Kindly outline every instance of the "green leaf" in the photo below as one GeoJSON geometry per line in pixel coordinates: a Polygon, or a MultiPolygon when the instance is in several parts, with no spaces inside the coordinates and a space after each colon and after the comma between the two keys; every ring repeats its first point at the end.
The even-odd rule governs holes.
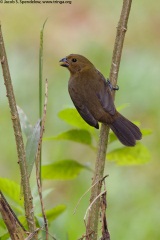
{"type": "MultiPolygon", "coordinates": [[[[51,223],[51,221],[53,221],[54,220],[66,210],[66,206],[64,205],[57,205],[57,206],[51,209],[47,210],[46,210],[45,214],[46,213],[47,220],[51,223]]],[[[43,216],[41,214],[38,216],[43,216]]]]}
{"type": "Polygon", "coordinates": [[[8,237],[10,237],[9,233],[6,233],[2,236],[0,236],[0,240],[6,240],[11,239],[8,237]]]}
{"type": "MultiPolygon", "coordinates": [[[[6,229],[6,226],[3,220],[3,219],[0,218],[0,227],[4,229],[6,229]]],[[[1,237],[0,239],[1,240],[1,237]]]]}
{"type": "Polygon", "coordinates": [[[26,145],[26,158],[28,173],[30,177],[31,171],[32,171],[35,160],[36,155],[38,147],[38,145],[40,137],[40,120],[38,120],[38,121],[33,129],[33,130],[30,136],[28,137],[26,145]]]}
{"type": "Polygon", "coordinates": [[[9,179],[5,178],[0,178],[0,189],[4,195],[4,196],[6,195],[7,196],[15,202],[22,206],[23,206],[23,200],[20,200],[20,185],[9,179]]]}
{"type": "Polygon", "coordinates": [[[141,132],[142,132],[142,136],[147,136],[152,134],[152,130],[150,129],[142,129],[141,132]]]}
{"type": "Polygon", "coordinates": [[[28,227],[27,221],[25,215],[26,214],[18,216],[18,219],[24,228],[27,229],[28,227]]]}
{"type": "Polygon", "coordinates": [[[146,147],[140,143],[137,143],[135,147],[124,147],[114,150],[107,154],[107,159],[112,161],[116,161],[117,164],[122,165],[130,165],[139,164],[143,164],[147,162],[151,159],[150,153],[146,147]]]}
{"type": "Polygon", "coordinates": [[[64,205],[59,205],[51,209],[46,211],[46,215],[49,222],[50,220],[50,222],[54,220],[66,210],[66,206],[64,205]]]}
{"type": "Polygon", "coordinates": [[[79,163],[74,160],[70,160],[70,159],[68,160],[63,160],[56,162],[52,164],[42,166],[42,178],[45,179],[59,179],[61,180],[72,179],[76,177],[77,177],[81,170],[85,169],[89,169],[88,167],[79,163]]]}
{"type": "Polygon", "coordinates": [[[82,118],[79,114],[77,110],[74,108],[68,108],[63,110],[58,113],[59,118],[71,125],[75,127],[82,128],[80,129],[85,129],[89,130],[88,129],[92,131],[94,130],[94,128],[88,125],[82,118]]]}
{"type": "MultiPolygon", "coordinates": [[[[43,228],[44,226],[44,219],[45,218],[41,217],[42,215],[41,213],[41,216],[36,216],[35,215],[36,222],[36,226],[39,227],[43,228]]],[[[47,220],[48,220],[48,219],[47,218],[47,220]]]]}
{"type": "Polygon", "coordinates": [[[87,130],[79,129],[72,129],[57,135],[57,136],[50,137],[43,139],[46,140],[69,140],[77,142],[84,144],[91,145],[91,135],[87,130]]]}
{"type": "Polygon", "coordinates": [[[33,127],[30,123],[27,116],[22,109],[18,106],[17,107],[17,108],[20,120],[21,127],[22,131],[26,136],[26,137],[30,137],[29,136],[33,130],[33,127]]]}
{"type": "Polygon", "coordinates": [[[10,198],[15,204],[16,202],[16,206],[13,206],[14,208],[15,209],[21,213],[23,213],[24,209],[23,211],[23,206],[24,202],[23,199],[20,199],[21,194],[20,193],[20,185],[6,178],[0,178],[0,189],[4,195],[4,196],[10,198]]]}

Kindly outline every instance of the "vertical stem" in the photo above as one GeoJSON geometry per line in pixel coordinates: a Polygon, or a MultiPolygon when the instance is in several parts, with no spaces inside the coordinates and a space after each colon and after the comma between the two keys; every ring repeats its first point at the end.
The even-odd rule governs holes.
{"type": "Polygon", "coordinates": [[[35,160],[36,166],[36,176],[38,191],[39,196],[40,200],[41,207],[43,219],[44,219],[44,225],[46,233],[46,240],[48,240],[49,236],[48,231],[48,224],[46,216],[45,211],[43,200],[42,191],[42,185],[40,179],[40,158],[42,143],[43,134],[45,129],[44,127],[45,127],[46,114],[47,108],[48,92],[48,82],[46,78],[45,91],[45,100],[43,114],[41,125],[40,139],[39,140],[37,153],[36,158],[36,162],[35,160]]]}
{"type": "MultiPolygon", "coordinates": [[[[116,37],[114,47],[110,72],[110,80],[113,86],[117,85],[117,81],[120,63],[123,46],[124,39],[127,28],[128,19],[130,11],[132,0],[124,0],[123,3],[120,19],[118,24],[116,37]]],[[[91,191],[90,203],[100,194],[102,185],[101,180],[103,176],[105,165],[106,154],[108,143],[109,127],[106,125],[102,124],[101,127],[100,132],[98,149],[97,153],[97,157],[95,165],[95,170],[92,183],[94,186],[91,191]],[[99,181],[99,183],[95,185],[94,185],[96,181],[99,181]]],[[[99,217],[100,203],[100,199],[98,198],[96,202],[93,204],[90,212],[88,217],[86,231],[86,240],[96,240],[98,236],[98,225],[99,217]]],[[[113,91],[113,98],[115,93],[113,91]]],[[[108,236],[108,239],[110,239],[110,236],[108,236]]]]}
{"type": "MultiPolygon", "coordinates": [[[[43,33],[44,29],[47,19],[46,19],[44,23],[40,32],[40,41],[39,56],[39,117],[41,120],[42,116],[42,91],[43,75],[43,33]]],[[[42,152],[42,148],[40,151],[40,160],[39,165],[40,163],[39,171],[40,177],[39,175],[40,181],[41,182],[42,182],[41,179],[41,172],[42,158],[41,160],[42,152]]]]}
{"type": "MultiPolygon", "coordinates": [[[[108,142],[109,128],[107,125],[103,124],[102,123],[100,130],[99,141],[97,155],[95,166],[95,170],[92,182],[92,186],[93,184],[94,186],[91,191],[90,202],[91,203],[93,202],[96,197],[100,194],[101,190],[103,174],[104,174],[105,162],[107,148],[108,142]],[[97,183],[95,186],[94,184],[97,182],[97,183]]],[[[98,224],[99,218],[100,202],[100,198],[98,198],[94,204],[93,204],[88,216],[86,231],[86,240],[96,240],[98,236],[98,224]]]]}
{"type": "Polygon", "coordinates": [[[42,116],[42,86],[43,78],[42,80],[43,76],[43,30],[44,26],[40,32],[40,42],[39,57],[39,117],[41,120],[42,116]]]}
{"type": "MultiPolygon", "coordinates": [[[[120,64],[122,52],[125,35],[125,34],[127,30],[127,25],[130,11],[132,2],[132,0],[124,0],[123,3],[122,9],[119,21],[118,23],[116,37],[113,51],[111,68],[110,69],[110,80],[113,86],[115,86],[117,83],[118,76],[120,64]]],[[[115,93],[113,90],[113,95],[114,97],[115,93]]]]}
{"type": "Polygon", "coordinates": [[[45,24],[47,20],[48,19],[46,19],[41,30],[40,35],[40,40],[39,59],[39,118],[42,119],[41,124],[40,139],[39,141],[37,154],[36,159],[36,174],[37,184],[40,201],[41,206],[42,214],[44,221],[45,228],[46,234],[46,240],[48,240],[49,236],[48,231],[48,224],[46,216],[45,211],[42,194],[42,183],[41,174],[42,156],[42,139],[44,131],[44,128],[46,116],[46,112],[48,95],[48,82],[46,78],[45,91],[45,101],[44,105],[43,116],[42,115],[42,92],[43,74],[43,35],[45,24]]]}
{"type": "Polygon", "coordinates": [[[17,110],[16,102],[13,89],[8,63],[2,33],[1,28],[1,24],[0,27],[0,57],[2,68],[4,79],[4,83],[6,87],[6,90],[10,109],[12,122],[13,126],[16,143],[18,156],[18,161],[20,168],[21,177],[22,189],[23,187],[24,201],[25,213],[29,229],[30,232],[34,232],[35,228],[34,213],[33,208],[33,204],[30,186],[29,182],[29,178],[27,170],[26,158],[24,145],[22,135],[19,117],[17,110]]]}

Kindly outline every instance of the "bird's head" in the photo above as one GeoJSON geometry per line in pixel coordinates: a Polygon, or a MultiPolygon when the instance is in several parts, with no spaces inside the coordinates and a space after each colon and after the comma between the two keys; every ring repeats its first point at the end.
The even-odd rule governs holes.
{"type": "Polygon", "coordinates": [[[61,66],[68,68],[68,69],[72,75],[73,73],[74,75],[74,73],[82,71],[86,69],[86,70],[92,67],[93,67],[93,65],[88,59],[81,55],[77,54],[71,54],[67,56],[68,57],[63,58],[60,60],[61,66]]]}

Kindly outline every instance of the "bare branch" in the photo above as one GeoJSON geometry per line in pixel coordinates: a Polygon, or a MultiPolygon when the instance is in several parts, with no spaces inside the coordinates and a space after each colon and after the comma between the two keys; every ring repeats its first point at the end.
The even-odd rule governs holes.
{"type": "Polygon", "coordinates": [[[40,139],[39,141],[37,153],[36,160],[36,175],[38,191],[40,200],[42,213],[44,221],[45,228],[46,234],[46,240],[48,240],[49,235],[48,234],[48,224],[45,212],[44,204],[43,203],[42,190],[42,186],[40,178],[40,159],[42,143],[43,134],[45,129],[44,127],[45,127],[46,114],[47,108],[48,92],[48,82],[46,78],[45,89],[45,98],[43,114],[41,125],[40,139]]]}
{"type": "Polygon", "coordinates": [[[105,181],[104,184],[104,188],[105,190],[101,198],[101,214],[102,230],[102,236],[100,240],[108,240],[110,239],[110,235],[108,229],[107,222],[106,213],[107,203],[106,199],[107,191],[106,193],[105,181]]]}
{"type": "MultiPolygon", "coordinates": [[[[124,39],[127,28],[128,19],[130,11],[132,0],[124,0],[123,3],[120,19],[118,24],[116,37],[114,47],[112,61],[110,72],[110,80],[112,85],[116,87],[118,75],[121,57],[124,39]]],[[[102,179],[104,171],[105,164],[106,154],[108,143],[109,127],[106,125],[102,124],[101,127],[100,132],[98,149],[96,162],[95,165],[95,172],[93,177],[92,186],[98,179],[102,179]]],[[[97,201],[92,205],[92,209],[89,213],[86,230],[86,236],[90,236],[91,237],[85,239],[96,240],[97,238],[98,225],[99,213],[100,205],[100,201],[98,198],[97,201]],[[90,235],[89,235],[92,231],[94,233],[90,235]]],[[[94,186],[91,191],[90,203],[92,203],[95,198],[100,195],[102,183],[99,183],[94,186]]],[[[114,90],[113,92],[113,97],[114,95],[114,90]]]]}
{"type": "Polygon", "coordinates": [[[32,198],[28,175],[27,171],[26,158],[24,145],[22,135],[19,117],[17,109],[16,102],[13,89],[10,73],[4,43],[1,28],[1,24],[0,27],[0,57],[3,73],[4,79],[4,83],[6,87],[6,90],[10,109],[14,132],[16,142],[18,157],[18,162],[20,167],[21,179],[24,197],[24,203],[26,219],[28,224],[29,230],[30,232],[34,232],[35,228],[34,214],[32,198]]]}
{"type": "Polygon", "coordinates": [[[7,227],[9,233],[12,240],[22,240],[27,236],[27,232],[26,231],[20,222],[6,200],[1,191],[0,192],[0,211],[3,219],[7,227]]]}

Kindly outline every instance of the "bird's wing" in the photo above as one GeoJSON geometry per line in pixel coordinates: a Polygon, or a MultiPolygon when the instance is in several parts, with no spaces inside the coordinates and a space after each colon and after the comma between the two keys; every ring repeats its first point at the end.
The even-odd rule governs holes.
{"type": "Polygon", "coordinates": [[[104,87],[98,88],[97,89],[97,96],[104,110],[108,113],[112,115],[114,115],[116,111],[113,99],[111,92],[111,90],[108,83],[106,81],[103,75],[97,70],[99,77],[99,79],[102,83],[101,87],[102,86],[104,87]]]}
{"type": "Polygon", "coordinates": [[[90,125],[98,129],[99,127],[97,120],[94,118],[86,106],[83,104],[82,97],[78,95],[78,94],[75,89],[72,89],[74,88],[69,86],[69,88],[68,88],[70,96],[77,110],[83,119],[90,125]]]}
{"type": "Polygon", "coordinates": [[[74,103],[75,106],[77,110],[83,119],[90,125],[98,129],[99,129],[99,125],[97,121],[92,115],[89,111],[87,107],[83,105],[79,106],[78,106],[74,103]]]}

